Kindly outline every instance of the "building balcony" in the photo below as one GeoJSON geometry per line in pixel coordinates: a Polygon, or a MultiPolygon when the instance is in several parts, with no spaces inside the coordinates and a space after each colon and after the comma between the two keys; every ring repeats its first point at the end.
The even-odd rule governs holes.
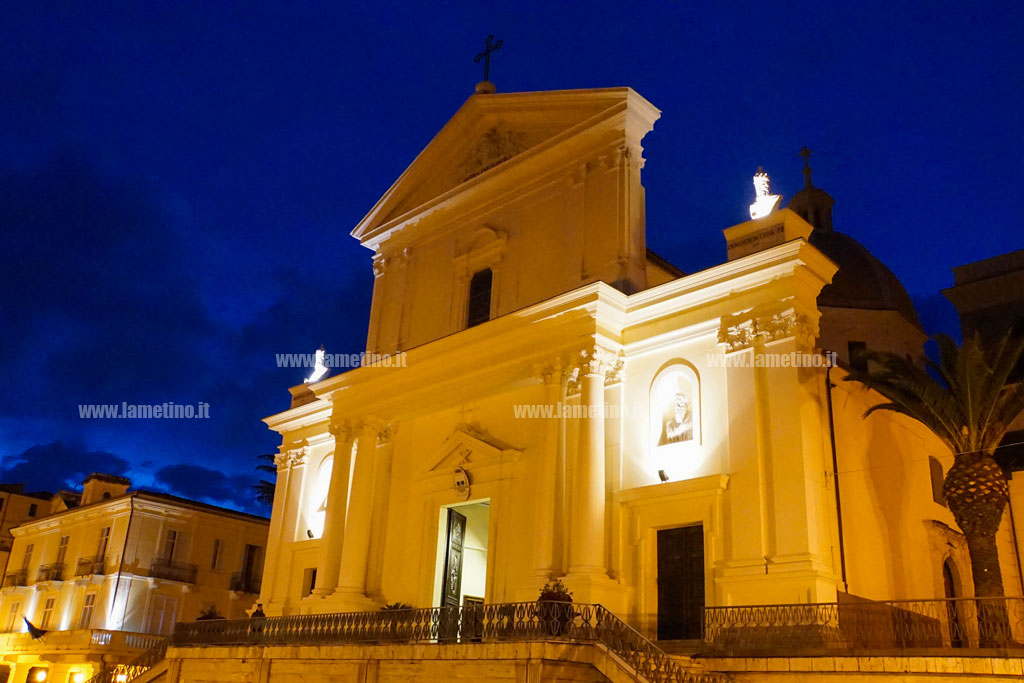
{"type": "Polygon", "coordinates": [[[27,570],[18,570],[20,571],[9,572],[4,576],[3,587],[22,586],[28,586],[28,574],[27,570]]]}
{"type": "Polygon", "coordinates": [[[244,574],[241,572],[236,572],[231,575],[230,582],[230,590],[238,592],[253,594],[260,594],[261,582],[260,578],[244,574]]]}
{"type": "MultiPolygon", "coordinates": [[[[129,657],[154,646],[163,640],[162,636],[134,632],[94,629],[76,629],[72,630],[50,630],[46,636],[46,648],[65,653],[100,653],[113,655],[118,658],[129,657]]],[[[40,641],[32,638],[30,634],[21,630],[0,635],[0,650],[7,654],[36,653],[40,652],[40,641]]]]}
{"type": "Polygon", "coordinates": [[[77,562],[75,572],[75,577],[95,575],[101,575],[105,574],[106,556],[81,557],[77,562]]]}
{"type": "Polygon", "coordinates": [[[65,563],[53,563],[46,565],[40,565],[37,575],[37,582],[52,581],[62,581],[65,570],[65,563]]]}
{"type": "Polygon", "coordinates": [[[153,562],[150,568],[150,576],[154,578],[158,578],[193,584],[196,582],[196,578],[198,567],[193,564],[181,563],[162,558],[157,558],[153,562]]]}

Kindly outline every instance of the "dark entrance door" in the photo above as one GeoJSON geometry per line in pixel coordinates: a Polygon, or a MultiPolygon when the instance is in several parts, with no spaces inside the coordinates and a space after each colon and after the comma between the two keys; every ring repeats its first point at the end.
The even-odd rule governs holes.
{"type": "Polygon", "coordinates": [[[702,623],[705,600],[704,585],[704,554],[702,525],[659,530],[657,534],[658,578],[658,640],[697,639],[702,638],[702,623]]]}
{"type": "Polygon", "coordinates": [[[466,517],[450,507],[447,511],[447,544],[442,579],[442,612],[439,626],[440,630],[439,637],[444,640],[452,640],[458,638],[459,628],[460,598],[462,577],[464,544],[466,524],[466,517]]]}
{"type": "Polygon", "coordinates": [[[964,647],[963,636],[964,632],[959,617],[958,603],[955,602],[956,594],[953,571],[950,565],[950,561],[948,558],[943,564],[942,569],[945,593],[947,600],[947,618],[950,643],[952,647],[964,647]]]}

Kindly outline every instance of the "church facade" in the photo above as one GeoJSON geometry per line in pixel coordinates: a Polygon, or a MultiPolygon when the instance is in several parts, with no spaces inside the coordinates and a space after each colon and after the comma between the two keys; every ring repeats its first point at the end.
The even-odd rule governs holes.
{"type": "MultiPolygon", "coordinates": [[[[891,272],[853,240],[833,231],[830,198],[810,182],[785,209],[761,178],[751,220],[725,229],[726,262],[687,276],[646,249],[642,144],[661,112],[630,88],[535,93],[475,94],[464,105],[351,233],[371,252],[375,278],[366,351],[375,354],[405,354],[403,367],[364,367],[292,389],[291,408],[265,420],[283,438],[261,596],[267,615],[373,610],[395,602],[417,607],[533,601],[544,584],[559,577],[580,602],[601,603],[654,640],[699,639],[704,606],[832,602],[840,591],[871,599],[930,598],[971,594],[966,545],[941,497],[941,473],[953,463],[949,450],[922,426],[890,413],[862,414],[878,397],[841,378],[861,347],[918,350],[924,338],[908,298],[891,272]]],[[[1022,594],[1015,531],[1007,518],[999,535],[1007,594],[1022,594]]]]}

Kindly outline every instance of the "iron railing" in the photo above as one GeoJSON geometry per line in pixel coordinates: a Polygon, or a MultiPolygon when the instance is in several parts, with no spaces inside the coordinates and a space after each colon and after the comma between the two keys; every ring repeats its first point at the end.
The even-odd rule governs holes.
{"type": "Polygon", "coordinates": [[[252,594],[259,594],[261,587],[261,580],[244,572],[236,572],[231,575],[230,580],[230,590],[240,592],[252,594]]]}
{"type": "Polygon", "coordinates": [[[75,572],[75,577],[94,575],[103,575],[105,572],[106,556],[100,555],[101,556],[82,557],[77,560],[75,572]]]}
{"type": "Polygon", "coordinates": [[[301,615],[267,618],[178,623],[170,641],[173,646],[211,645],[263,645],[373,643],[456,643],[551,640],[596,643],[602,645],[637,673],[638,679],[655,683],[720,683],[727,680],[723,675],[690,671],[635,630],[600,605],[528,602],[388,611],[301,615]]]}
{"type": "Polygon", "coordinates": [[[160,663],[165,658],[169,640],[168,638],[164,638],[127,664],[119,664],[108,670],[102,671],[91,678],[87,683],[124,683],[140,676],[153,667],[160,663]]]}
{"type": "Polygon", "coordinates": [[[185,583],[195,583],[198,569],[197,565],[171,561],[165,558],[158,558],[153,560],[150,569],[150,575],[151,577],[177,581],[185,583]]]}
{"type": "Polygon", "coordinates": [[[38,570],[37,577],[37,582],[52,581],[61,581],[63,578],[65,567],[64,563],[54,563],[46,565],[41,565],[38,570]]]}
{"type": "Polygon", "coordinates": [[[844,595],[838,602],[832,603],[715,607],[705,608],[704,639],[712,651],[728,654],[778,654],[786,652],[889,650],[942,650],[948,652],[955,648],[1024,648],[1024,598],[969,598],[891,601],[869,601],[844,595]]]}
{"type": "Polygon", "coordinates": [[[3,587],[18,586],[28,586],[28,573],[25,569],[12,572],[9,572],[4,576],[3,587]]]}

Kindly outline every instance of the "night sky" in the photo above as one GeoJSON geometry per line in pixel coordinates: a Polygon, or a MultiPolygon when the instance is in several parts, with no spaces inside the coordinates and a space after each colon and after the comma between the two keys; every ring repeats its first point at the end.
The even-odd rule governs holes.
{"type": "Polygon", "coordinates": [[[787,199],[802,186],[800,146],[813,148],[814,181],[835,197],[835,225],[869,247],[905,282],[929,332],[956,329],[955,315],[937,291],[952,284],[950,267],[1024,247],[1021,196],[1024,15],[1018,3],[769,2],[670,9],[671,3],[365,3],[5,3],[0,6],[0,310],[0,447],[2,480],[50,490],[76,486],[92,470],[127,475],[138,485],[261,513],[250,492],[257,454],[275,451],[279,441],[259,420],[288,407],[287,387],[301,382],[307,371],[276,367],[275,353],[310,352],[323,342],[332,354],[363,350],[371,284],[370,254],[347,234],[471,93],[482,72],[472,59],[490,32],[504,41],[490,75],[501,92],[631,85],[664,112],[645,142],[648,245],[689,273],[725,260],[722,229],[746,219],[753,171],[762,164],[787,199]],[[82,420],[78,404],[209,402],[209,420],[82,420]]]}

